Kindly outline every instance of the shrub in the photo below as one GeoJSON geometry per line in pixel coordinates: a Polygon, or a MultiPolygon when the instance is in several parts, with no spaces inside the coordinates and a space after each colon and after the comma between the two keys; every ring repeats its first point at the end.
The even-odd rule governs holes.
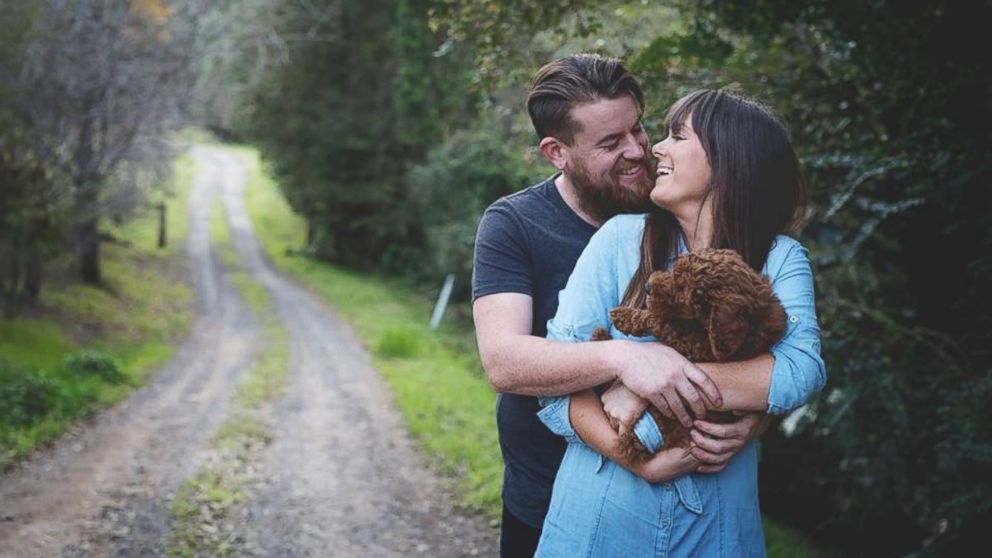
{"type": "Polygon", "coordinates": [[[4,360],[0,360],[0,425],[19,426],[29,425],[47,414],[53,406],[56,395],[54,384],[38,370],[28,369],[14,364],[4,360]]]}
{"type": "Polygon", "coordinates": [[[93,350],[83,350],[70,354],[65,358],[64,367],[70,376],[74,375],[83,376],[95,376],[111,384],[121,384],[127,382],[128,377],[116,360],[102,352],[93,350]]]}

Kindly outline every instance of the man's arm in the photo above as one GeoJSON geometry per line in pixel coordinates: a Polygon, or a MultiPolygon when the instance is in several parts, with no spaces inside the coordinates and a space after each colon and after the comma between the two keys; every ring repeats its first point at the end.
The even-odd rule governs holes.
{"type": "MultiPolygon", "coordinates": [[[[723,398],[723,405],[718,409],[722,410],[766,412],[774,358],[767,353],[745,361],[721,363],[696,363],[698,367],[713,381],[723,398]]],[[[622,384],[615,384],[602,396],[604,410],[614,428],[631,428],[647,408],[649,402],[622,384]]],[[[666,409],[658,408],[667,416],[673,416],[666,409]]]]}
{"type": "Polygon", "coordinates": [[[742,361],[717,363],[696,363],[715,383],[724,397],[722,410],[765,412],[768,408],[768,398],[775,359],[770,353],[764,353],[754,358],[742,361]]]}
{"type": "Polygon", "coordinates": [[[480,357],[490,383],[497,391],[530,395],[557,395],[576,392],[620,378],[632,391],[644,397],[660,408],[668,409],[688,428],[692,419],[686,408],[686,403],[696,416],[705,416],[706,406],[717,407],[721,404],[720,394],[715,384],[697,367],[669,347],[658,343],[640,343],[622,340],[599,341],[592,343],[572,343],[552,341],[531,335],[532,327],[532,300],[530,296],[518,293],[498,293],[478,298],[472,305],[480,357]]]}

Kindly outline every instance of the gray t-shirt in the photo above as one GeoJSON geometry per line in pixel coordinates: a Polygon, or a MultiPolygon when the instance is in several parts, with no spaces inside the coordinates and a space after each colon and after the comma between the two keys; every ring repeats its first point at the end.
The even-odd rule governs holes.
{"type": "MultiPolygon", "coordinates": [[[[559,293],[565,285],[579,256],[596,229],[581,219],[567,206],[555,187],[554,176],[536,185],[498,200],[487,209],[480,223],[476,240],[473,279],[473,300],[489,294],[511,292],[531,295],[533,302],[533,336],[546,337],[546,322],[556,314],[559,293]]],[[[504,464],[503,501],[506,508],[520,520],[534,527],[541,527],[548,509],[553,483],[566,447],[564,439],[551,433],[536,416],[540,408],[536,397],[501,393],[497,405],[497,423],[504,464]]]]}

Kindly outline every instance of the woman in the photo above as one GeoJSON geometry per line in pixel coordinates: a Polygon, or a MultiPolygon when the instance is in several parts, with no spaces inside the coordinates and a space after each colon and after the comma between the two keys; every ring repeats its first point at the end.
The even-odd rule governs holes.
{"type": "MultiPolygon", "coordinates": [[[[771,350],[770,374],[749,380],[768,383],[767,388],[728,394],[728,386],[720,386],[727,410],[763,410],[778,415],[796,408],[823,385],[825,377],[814,305],[812,275],[806,251],[798,242],[781,234],[795,225],[805,200],[798,162],[784,126],[764,107],[730,92],[705,90],[690,94],[674,104],[665,119],[670,135],[651,149],[658,161],[656,184],[650,198],[659,208],[647,216],[620,215],[604,224],[582,254],[560,298],[558,312],[548,325],[549,338],[578,342],[588,340],[596,327],[609,327],[614,337],[625,337],[609,323],[608,310],[619,305],[643,306],[643,285],[652,271],[668,267],[679,253],[709,247],[735,249],[749,265],[767,275],[790,320],[785,338],[771,350]]],[[[680,449],[662,450],[671,482],[650,484],[592,450],[575,433],[610,427],[595,393],[590,391],[551,400],[540,414],[551,430],[568,438],[569,446],[557,477],[537,556],[765,556],[764,542],[758,506],[756,449],[751,442],[721,470],[711,474],[692,473],[699,464],[680,449]]],[[[648,447],[661,447],[657,427],[647,414],[634,429],[648,447]]]]}

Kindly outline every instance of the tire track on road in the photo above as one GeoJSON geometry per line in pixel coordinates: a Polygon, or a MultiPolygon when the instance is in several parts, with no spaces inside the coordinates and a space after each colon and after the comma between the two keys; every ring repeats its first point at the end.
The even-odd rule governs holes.
{"type": "Polygon", "coordinates": [[[482,518],[458,510],[445,486],[427,466],[409,438],[389,392],[353,331],[313,294],[271,270],[255,237],[245,205],[246,164],[232,154],[226,163],[223,195],[233,242],[240,259],[255,279],[269,291],[279,316],[290,335],[290,371],[286,397],[280,406],[275,437],[263,464],[270,480],[252,507],[258,526],[258,540],[268,556],[446,556],[495,555],[495,532],[482,518]]]}

